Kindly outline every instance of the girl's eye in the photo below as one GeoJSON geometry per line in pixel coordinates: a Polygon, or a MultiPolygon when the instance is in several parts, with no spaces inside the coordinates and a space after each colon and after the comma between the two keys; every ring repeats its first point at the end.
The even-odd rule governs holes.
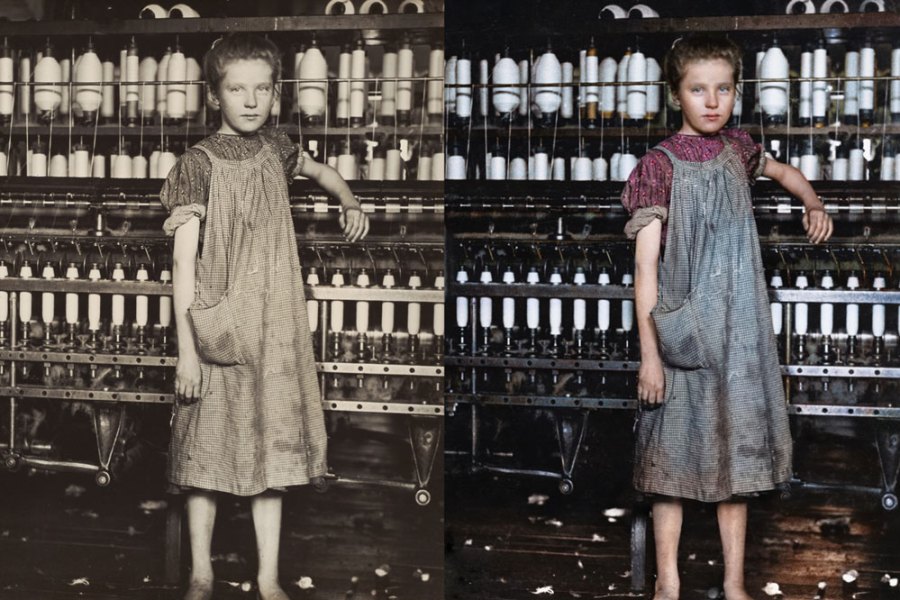
{"type": "Polygon", "coordinates": [[[240,91],[240,89],[241,88],[232,86],[228,88],[228,91],[232,93],[236,93],[240,91]]]}
{"type": "Polygon", "coordinates": [[[693,93],[699,93],[703,90],[699,87],[694,87],[689,90],[693,93]]]}
{"type": "Polygon", "coordinates": [[[725,93],[730,93],[731,89],[731,87],[726,85],[720,87],[720,92],[725,93]]]}

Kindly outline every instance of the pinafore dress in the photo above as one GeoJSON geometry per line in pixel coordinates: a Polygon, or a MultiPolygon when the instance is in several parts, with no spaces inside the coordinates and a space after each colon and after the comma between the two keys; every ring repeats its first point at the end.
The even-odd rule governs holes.
{"type": "Polygon", "coordinates": [[[253,157],[242,160],[222,160],[200,143],[196,146],[210,158],[212,168],[202,253],[197,259],[195,301],[189,310],[201,359],[202,385],[200,402],[176,406],[173,418],[168,471],[169,481],[178,486],[220,491],[243,496],[254,495],[269,489],[304,484],[326,473],[326,436],[320,396],[286,180],[280,160],[268,143],[253,157]]]}
{"type": "Polygon", "coordinates": [[[711,502],[773,489],[791,477],[792,443],[747,173],[727,138],[722,151],[713,159],[702,162],[682,161],[663,146],[657,146],[672,162],[674,172],[668,215],[669,223],[665,252],[658,269],[659,299],[651,314],[657,330],[665,377],[665,401],[660,407],[638,413],[634,486],[641,492],[711,502]]]}

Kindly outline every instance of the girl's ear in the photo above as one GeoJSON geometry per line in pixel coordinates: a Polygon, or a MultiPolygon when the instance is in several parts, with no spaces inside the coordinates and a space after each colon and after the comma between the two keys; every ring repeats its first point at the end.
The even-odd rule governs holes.
{"type": "Polygon", "coordinates": [[[219,99],[217,94],[211,86],[207,86],[206,90],[207,92],[207,98],[208,104],[218,109],[219,107],[219,99]]]}

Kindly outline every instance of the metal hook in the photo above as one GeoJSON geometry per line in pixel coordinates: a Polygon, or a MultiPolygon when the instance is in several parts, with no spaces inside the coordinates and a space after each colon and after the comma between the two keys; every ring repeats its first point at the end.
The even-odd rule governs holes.
{"type": "Polygon", "coordinates": [[[776,245],[775,250],[781,262],[781,265],[785,272],[786,277],[789,281],[793,280],[791,272],[791,268],[789,263],[785,259],[782,247],[776,245]]]}
{"type": "Polygon", "coordinates": [[[835,270],[835,276],[839,278],[842,272],[840,266],[840,264],[834,252],[832,247],[829,246],[827,249],[828,254],[830,255],[834,264],[835,270]]]}
{"type": "Polygon", "coordinates": [[[890,280],[894,279],[892,273],[893,271],[893,265],[890,261],[884,248],[880,248],[879,251],[886,266],[887,272],[890,280]]]}
{"type": "Polygon", "coordinates": [[[367,255],[372,266],[373,273],[373,277],[376,271],[376,263],[374,258],[372,255],[371,250],[367,245],[364,250],[365,254],[367,255]]]}
{"type": "Polygon", "coordinates": [[[774,249],[775,252],[778,256],[780,260],[782,267],[786,268],[788,266],[786,260],[784,256],[782,247],[778,246],[777,245],[774,249]]]}
{"type": "Polygon", "coordinates": [[[869,286],[868,272],[867,265],[861,253],[859,246],[856,249],[859,261],[864,284],[867,286],[869,286]]]}
{"type": "Polygon", "coordinates": [[[398,270],[401,266],[401,262],[397,253],[396,246],[392,245],[388,247],[388,249],[390,253],[393,257],[394,261],[396,263],[398,270]]]}
{"type": "Polygon", "coordinates": [[[423,271],[427,279],[430,274],[428,264],[426,260],[422,251],[421,247],[417,246],[416,245],[415,250],[416,254],[418,255],[423,265],[423,271]]]}

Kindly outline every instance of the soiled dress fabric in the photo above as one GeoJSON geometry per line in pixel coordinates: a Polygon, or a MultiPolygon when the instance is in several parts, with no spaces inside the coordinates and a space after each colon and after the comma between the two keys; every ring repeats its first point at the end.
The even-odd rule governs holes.
{"type": "Polygon", "coordinates": [[[648,493],[712,502],[772,489],[790,478],[792,445],[755,221],[753,215],[747,170],[730,139],[726,139],[722,151],[714,158],[700,162],[683,161],[663,145],[657,146],[671,161],[673,170],[665,254],[659,265],[659,300],[652,314],[658,334],[665,375],[665,402],[656,409],[641,411],[638,416],[634,481],[636,489],[648,493]]]}
{"type": "Polygon", "coordinates": [[[240,495],[255,495],[268,489],[305,484],[326,473],[326,436],[294,230],[290,212],[286,174],[279,146],[263,136],[242,137],[216,135],[199,143],[191,152],[192,158],[169,177],[162,201],[173,210],[165,228],[170,232],[193,215],[205,216],[202,251],[197,260],[196,297],[190,311],[201,357],[202,385],[200,402],[175,407],[169,455],[168,480],[176,486],[220,491],[240,495]],[[196,194],[208,182],[208,200],[196,194]],[[222,158],[221,154],[243,156],[237,159],[222,158]],[[203,170],[207,161],[210,169],[208,179],[203,170]],[[174,188],[186,184],[195,191],[174,188]]]}

